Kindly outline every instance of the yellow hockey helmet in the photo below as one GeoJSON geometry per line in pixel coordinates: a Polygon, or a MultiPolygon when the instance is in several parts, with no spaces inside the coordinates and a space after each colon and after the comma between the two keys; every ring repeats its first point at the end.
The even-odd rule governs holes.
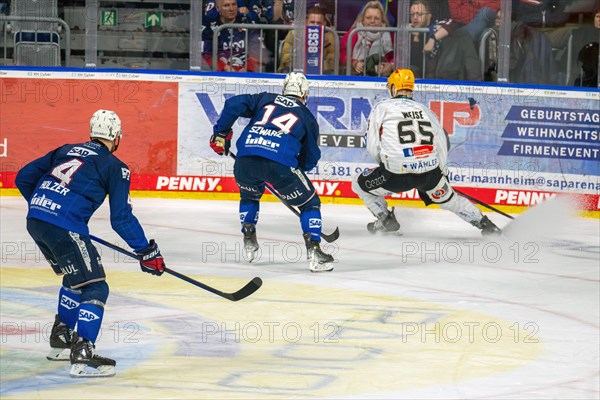
{"type": "Polygon", "coordinates": [[[407,90],[414,91],[415,78],[413,72],[409,69],[403,69],[399,68],[392,72],[388,78],[388,83],[387,85],[393,97],[399,90],[407,90]],[[394,89],[394,91],[391,90],[394,89]]]}

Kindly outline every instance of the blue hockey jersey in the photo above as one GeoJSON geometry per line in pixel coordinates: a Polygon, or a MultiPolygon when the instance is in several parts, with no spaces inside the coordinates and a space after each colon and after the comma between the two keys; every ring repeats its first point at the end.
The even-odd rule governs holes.
{"type": "Polygon", "coordinates": [[[268,93],[233,96],[226,101],[221,115],[213,129],[216,132],[229,131],[239,116],[251,119],[236,142],[237,156],[260,156],[288,166],[308,171],[315,167],[321,155],[318,145],[319,127],[315,118],[307,107],[298,99],[292,96],[286,96],[268,93]]]}
{"type": "Polygon", "coordinates": [[[129,196],[130,182],[130,172],[127,166],[110,152],[104,145],[92,141],[84,143],[64,145],[29,163],[18,172],[16,179],[16,186],[29,204],[27,218],[35,218],[83,235],[89,235],[88,222],[92,215],[101,205],[108,194],[109,197],[111,226],[131,248],[137,252],[147,247],[148,243],[142,227],[133,213],[129,196]]]}

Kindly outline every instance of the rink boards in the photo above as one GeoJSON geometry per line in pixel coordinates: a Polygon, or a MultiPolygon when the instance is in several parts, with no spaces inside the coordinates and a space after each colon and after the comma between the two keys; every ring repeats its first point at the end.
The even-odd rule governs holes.
{"type": "MultiPolygon", "coordinates": [[[[181,73],[96,71],[55,69],[15,69],[0,70],[0,101],[2,105],[2,117],[0,121],[1,194],[14,194],[14,177],[21,165],[61,144],[86,140],[90,115],[99,108],[116,110],[123,122],[124,139],[117,155],[130,166],[132,189],[145,196],[233,199],[238,189],[232,177],[233,159],[216,156],[208,146],[209,136],[227,98],[241,93],[281,92],[281,76],[254,74],[181,73]]],[[[456,187],[484,202],[512,211],[531,206],[559,194],[570,194],[579,209],[597,214],[600,201],[599,162],[600,92],[596,90],[579,90],[517,86],[501,86],[426,81],[417,84],[416,99],[428,105],[438,116],[451,141],[449,156],[450,181],[456,187]]],[[[366,168],[374,166],[365,149],[364,134],[369,113],[377,102],[387,97],[384,80],[372,78],[341,80],[312,76],[308,106],[319,121],[322,158],[317,167],[309,174],[324,202],[353,203],[358,201],[351,188],[351,178],[366,168]]],[[[422,205],[415,191],[395,196],[409,205],[422,205]]],[[[238,134],[248,121],[241,118],[233,127],[238,134]]]]}

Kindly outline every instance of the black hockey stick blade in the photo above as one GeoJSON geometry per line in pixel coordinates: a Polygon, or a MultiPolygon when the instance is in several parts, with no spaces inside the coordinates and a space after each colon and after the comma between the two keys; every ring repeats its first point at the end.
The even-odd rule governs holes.
{"type": "MultiPolygon", "coordinates": [[[[249,296],[258,290],[262,286],[262,282],[261,278],[257,277],[254,278],[238,291],[231,293],[224,292],[198,281],[183,274],[169,268],[165,267],[165,272],[212,293],[231,301],[239,301],[249,296]]],[[[90,234],[91,239],[105,246],[139,261],[139,258],[136,254],[90,234]]]]}
{"type": "Polygon", "coordinates": [[[329,243],[331,243],[335,241],[339,238],[339,229],[337,226],[336,229],[330,234],[326,234],[323,232],[321,233],[321,237],[326,241],[329,243]]]}
{"type": "Polygon", "coordinates": [[[176,271],[172,270],[166,267],[164,271],[170,274],[194,285],[202,288],[208,291],[231,301],[238,301],[243,299],[249,296],[258,290],[262,286],[262,282],[261,278],[257,277],[254,278],[243,287],[237,291],[232,293],[223,292],[193,279],[176,271]]]}

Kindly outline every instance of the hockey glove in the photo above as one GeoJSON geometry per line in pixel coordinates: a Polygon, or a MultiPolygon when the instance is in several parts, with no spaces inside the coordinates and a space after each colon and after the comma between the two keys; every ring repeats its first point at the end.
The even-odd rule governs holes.
{"type": "Polygon", "coordinates": [[[216,132],[211,136],[210,141],[210,146],[217,154],[222,155],[229,155],[229,150],[231,145],[231,141],[233,134],[233,130],[228,131],[216,132]]]}
{"type": "Polygon", "coordinates": [[[165,266],[164,260],[156,243],[152,238],[149,243],[149,246],[144,249],[138,253],[141,269],[144,272],[159,276],[163,274],[165,266]]]}

